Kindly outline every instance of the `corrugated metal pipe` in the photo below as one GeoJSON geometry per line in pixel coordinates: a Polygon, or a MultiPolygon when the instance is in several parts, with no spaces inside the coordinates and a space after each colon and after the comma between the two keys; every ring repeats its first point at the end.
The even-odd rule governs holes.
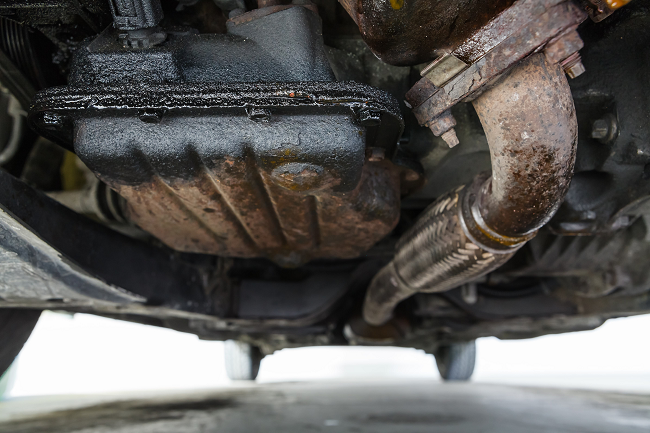
{"type": "Polygon", "coordinates": [[[552,217],[564,199],[573,173],[577,138],[577,124],[574,105],[569,86],[561,66],[549,63],[543,54],[534,54],[515,67],[496,84],[472,101],[487,136],[492,165],[492,175],[479,175],[471,184],[454,190],[441,197],[428,208],[414,226],[399,241],[395,258],[374,277],[367,292],[363,309],[363,317],[370,325],[382,325],[390,319],[398,303],[418,292],[434,293],[449,290],[476,279],[500,267],[552,217]]]}

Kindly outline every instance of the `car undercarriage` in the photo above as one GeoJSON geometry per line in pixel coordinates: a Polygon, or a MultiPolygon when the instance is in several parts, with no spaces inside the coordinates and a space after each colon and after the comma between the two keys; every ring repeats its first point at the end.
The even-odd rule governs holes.
{"type": "Polygon", "coordinates": [[[609,318],[650,313],[650,49],[650,2],[621,0],[339,0],[7,0],[0,3],[0,265],[0,310],[61,310],[93,314],[192,333],[206,340],[236,340],[257,349],[261,357],[283,348],[316,345],[387,345],[413,347],[432,353],[485,336],[514,339],[597,328],[609,318]]]}

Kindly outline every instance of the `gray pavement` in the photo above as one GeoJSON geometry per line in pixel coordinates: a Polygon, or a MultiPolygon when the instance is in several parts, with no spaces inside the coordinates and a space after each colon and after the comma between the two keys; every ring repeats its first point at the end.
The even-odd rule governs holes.
{"type": "Polygon", "coordinates": [[[152,433],[353,432],[393,433],[428,432],[495,432],[502,433],[577,432],[601,433],[628,432],[650,432],[650,395],[508,386],[472,383],[462,384],[445,384],[431,380],[415,381],[277,383],[200,392],[166,393],[144,396],[39,397],[15,399],[0,403],[0,433],[152,433]]]}

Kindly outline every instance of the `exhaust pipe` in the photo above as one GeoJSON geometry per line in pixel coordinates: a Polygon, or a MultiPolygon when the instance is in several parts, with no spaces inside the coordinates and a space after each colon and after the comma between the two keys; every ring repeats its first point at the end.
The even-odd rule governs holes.
{"type": "Polygon", "coordinates": [[[428,208],[417,222],[399,241],[395,258],[374,277],[367,292],[363,308],[363,317],[368,324],[379,326],[389,321],[398,303],[418,292],[432,293],[446,291],[476,279],[500,267],[544,225],[555,213],[565,197],[573,173],[577,139],[577,124],[575,109],[568,82],[560,65],[550,63],[542,53],[528,57],[502,77],[500,81],[472,102],[484,128],[491,154],[492,176],[480,175],[469,185],[455,189],[441,197],[428,208]]]}

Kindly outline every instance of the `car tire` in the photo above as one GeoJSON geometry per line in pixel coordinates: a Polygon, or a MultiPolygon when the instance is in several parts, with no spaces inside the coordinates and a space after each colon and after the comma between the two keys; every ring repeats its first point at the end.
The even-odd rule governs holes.
{"type": "Polygon", "coordinates": [[[447,344],[438,347],[434,354],[440,374],[444,381],[468,381],[472,375],[474,370],[476,357],[476,345],[474,340],[469,342],[447,344]]]}
{"type": "Polygon", "coordinates": [[[0,309],[0,377],[9,368],[31,334],[41,314],[41,310],[17,309],[0,309]]]}
{"type": "Polygon", "coordinates": [[[263,356],[259,348],[250,344],[233,340],[227,340],[225,343],[225,355],[226,373],[231,380],[255,380],[259,372],[260,364],[263,356]]]}

